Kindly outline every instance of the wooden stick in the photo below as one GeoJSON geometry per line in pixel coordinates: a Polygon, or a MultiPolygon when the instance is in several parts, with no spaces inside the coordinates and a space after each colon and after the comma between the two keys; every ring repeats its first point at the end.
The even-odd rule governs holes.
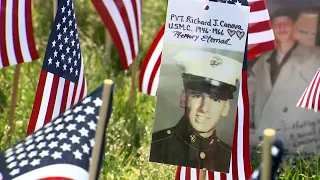
{"type": "Polygon", "coordinates": [[[136,88],[135,86],[136,82],[136,74],[138,63],[138,58],[136,58],[132,63],[131,67],[132,65],[131,79],[131,86],[130,101],[130,109],[132,110],[134,106],[135,102],[135,96],[136,90],[135,92],[136,88]]]}
{"type": "Polygon", "coordinates": [[[199,180],[205,180],[206,178],[206,170],[204,169],[200,169],[199,178],[199,180]]]}
{"type": "Polygon", "coordinates": [[[112,40],[110,35],[107,29],[105,31],[105,41],[106,57],[106,62],[110,61],[111,53],[112,40]]]}
{"type": "Polygon", "coordinates": [[[96,180],[97,177],[95,177],[97,171],[101,146],[103,137],[105,136],[104,132],[104,128],[106,123],[106,119],[109,109],[109,105],[111,90],[113,83],[113,81],[111,80],[105,80],[104,83],[102,99],[103,101],[101,108],[100,106],[99,119],[97,123],[97,128],[95,136],[95,145],[93,148],[92,155],[92,159],[89,171],[89,180],[96,180]]]}
{"type": "Polygon", "coordinates": [[[57,9],[58,3],[57,5],[57,0],[53,0],[53,19],[54,19],[56,15],[57,9]]]}
{"type": "Polygon", "coordinates": [[[263,146],[263,150],[262,165],[263,165],[262,170],[262,175],[261,173],[262,180],[270,180],[271,174],[271,149],[272,141],[276,133],[274,129],[265,129],[264,132],[263,146]]]}
{"type": "Polygon", "coordinates": [[[7,140],[9,143],[9,144],[11,143],[11,139],[13,135],[15,127],[15,122],[14,117],[16,105],[17,97],[17,92],[19,84],[19,80],[20,74],[21,64],[17,64],[15,67],[14,77],[13,88],[12,96],[11,101],[11,105],[9,114],[8,118],[9,122],[9,128],[8,133],[7,140]]]}

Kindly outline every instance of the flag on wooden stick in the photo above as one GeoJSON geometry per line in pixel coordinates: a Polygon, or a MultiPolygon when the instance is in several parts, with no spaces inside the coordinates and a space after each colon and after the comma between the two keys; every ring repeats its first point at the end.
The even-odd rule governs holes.
{"type": "Polygon", "coordinates": [[[319,86],[320,82],[320,67],[317,71],[310,84],[305,90],[298,102],[296,106],[299,107],[303,108],[307,108],[316,111],[314,112],[318,112],[320,109],[320,98],[319,100],[320,88],[319,86]]]}
{"type": "MultiPolygon", "coordinates": [[[[270,174],[271,180],[276,180],[277,178],[278,170],[281,164],[282,160],[284,156],[285,151],[284,150],[282,141],[278,139],[277,139],[273,141],[271,148],[271,167],[267,167],[271,169],[271,170],[270,174]]],[[[263,162],[261,162],[259,167],[254,171],[250,178],[250,180],[261,180],[263,166],[263,162]]]]}
{"type": "Polygon", "coordinates": [[[3,178],[7,180],[11,179],[20,180],[51,179],[68,180],[66,179],[89,180],[89,172],[90,166],[96,162],[98,166],[96,174],[97,176],[100,170],[99,165],[103,159],[105,138],[98,142],[95,136],[98,128],[97,124],[105,119],[98,119],[101,111],[105,111],[104,107],[108,108],[106,119],[106,123],[103,129],[104,134],[112,112],[113,86],[111,86],[109,102],[103,102],[103,97],[109,94],[101,96],[105,87],[101,86],[94,91],[80,102],[44,126],[28,136],[23,140],[0,154],[0,173],[3,178]],[[98,146],[95,145],[101,142],[102,146],[102,150],[97,162],[91,161],[95,155],[93,157],[93,149],[98,146]]]}
{"type": "Polygon", "coordinates": [[[119,55],[122,66],[124,70],[127,70],[137,56],[139,49],[140,40],[141,22],[141,18],[142,0],[118,0],[114,1],[98,0],[91,0],[94,6],[101,17],[106,27],[112,38],[119,55]]]}
{"type": "Polygon", "coordinates": [[[81,52],[79,36],[77,29],[77,24],[72,0],[58,0],[58,4],[57,13],[54,20],[45,55],[37,89],[34,103],[27,131],[27,134],[30,134],[62,113],[83,98],[87,93],[87,88],[84,70],[84,65],[81,52]]]}
{"type": "MultiPolygon", "coordinates": [[[[248,31],[248,49],[247,51],[248,55],[248,59],[250,59],[261,53],[271,50],[275,49],[275,41],[273,31],[271,27],[270,19],[265,0],[249,0],[248,2],[250,6],[249,24],[248,31]]],[[[141,69],[139,83],[139,91],[146,94],[154,96],[156,95],[159,79],[159,72],[161,61],[162,41],[162,37],[164,33],[164,25],[163,25],[153,41],[145,58],[141,66],[141,69]]]]}
{"type": "Polygon", "coordinates": [[[35,44],[35,41],[33,33],[32,18],[32,0],[0,0],[0,69],[10,66],[33,61],[38,59],[39,57],[35,44]]]}

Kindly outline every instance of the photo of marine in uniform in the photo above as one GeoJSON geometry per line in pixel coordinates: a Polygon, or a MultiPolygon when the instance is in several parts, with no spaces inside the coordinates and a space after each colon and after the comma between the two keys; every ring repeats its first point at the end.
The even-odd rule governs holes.
{"type": "MultiPolygon", "coordinates": [[[[150,153],[150,161],[155,162],[197,168],[220,172],[229,172],[232,149],[232,141],[224,142],[217,134],[216,129],[218,124],[226,129],[221,136],[229,136],[231,140],[234,132],[234,126],[227,127],[227,124],[220,120],[228,119],[229,124],[235,124],[235,118],[236,104],[239,91],[239,82],[241,77],[242,65],[243,63],[228,57],[207,51],[201,50],[186,49],[180,51],[175,54],[170,61],[174,61],[176,65],[182,71],[176,83],[183,85],[179,95],[179,101],[175,103],[177,111],[181,110],[182,114],[178,120],[168,119],[164,119],[162,114],[156,114],[155,121],[159,123],[162,121],[173,121],[177,122],[175,125],[158,131],[153,132],[150,153]]],[[[166,83],[166,78],[169,82],[170,77],[164,73],[164,81],[160,81],[159,85],[166,83]]],[[[164,108],[166,104],[157,103],[157,109],[164,108]]],[[[161,91],[158,91],[158,95],[161,95],[161,91]]]]}
{"type": "Polygon", "coordinates": [[[310,1],[286,0],[282,1],[272,0],[267,0],[272,28],[275,36],[276,46],[274,50],[263,53],[248,62],[248,88],[250,104],[250,141],[252,149],[251,152],[255,152],[258,147],[262,142],[263,130],[267,128],[274,128],[277,132],[277,138],[283,141],[285,150],[292,155],[312,153],[320,153],[320,113],[307,109],[295,106],[308,86],[320,66],[319,16],[320,12],[320,1],[310,1]]]}

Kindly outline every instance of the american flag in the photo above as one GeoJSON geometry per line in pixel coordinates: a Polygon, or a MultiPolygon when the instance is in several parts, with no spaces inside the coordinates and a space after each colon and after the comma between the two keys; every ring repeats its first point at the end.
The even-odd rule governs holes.
{"type": "Polygon", "coordinates": [[[316,73],[310,84],[305,90],[298,102],[296,106],[298,107],[307,108],[312,110],[312,109],[316,112],[318,112],[320,109],[320,98],[319,100],[320,88],[319,86],[320,82],[320,68],[319,68],[316,73]]]}
{"type": "MultiPolygon", "coordinates": [[[[273,31],[271,27],[270,19],[265,0],[248,0],[250,7],[249,23],[248,32],[248,60],[259,54],[274,49],[276,44],[275,43],[273,31]]],[[[139,81],[139,91],[146,94],[150,95],[155,96],[158,87],[159,75],[159,69],[161,62],[162,46],[163,42],[162,37],[164,33],[165,25],[163,25],[153,41],[145,57],[141,66],[139,81]]],[[[228,3],[235,3],[237,0],[233,0],[228,3]]],[[[243,1],[243,5],[248,2],[243,1]]]]}
{"type": "MultiPolygon", "coordinates": [[[[85,180],[89,179],[89,168],[91,164],[92,151],[95,144],[95,137],[100,109],[102,106],[102,95],[103,85],[94,91],[80,102],[32,134],[28,136],[23,140],[0,154],[0,171],[4,179],[9,180],[24,180],[43,179],[48,178],[64,180],[69,179],[85,180]]],[[[106,121],[108,122],[112,111],[113,87],[111,87],[111,91],[109,105],[109,109],[106,121]]],[[[104,134],[106,131],[107,122],[104,128],[104,134]]],[[[102,148],[105,141],[102,138],[102,148]]],[[[105,154],[101,150],[100,155],[105,154]]],[[[99,159],[98,166],[102,159],[99,159]]]]}
{"type": "Polygon", "coordinates": [[[159,81],[159,72],[162,54],[163,42],[163,36],[165,29],[165,25],[162,25],[162,26],[160,30],[157,34],[151,45],[150,49],[149,49],[143,62],[140,69],[139,82],[139,91],[150,95],[155,96],[156,95],[159,81]]]}
{"type": "MultiPolygon", "coordinates": [[[[235,125],[234,130],[234,134],[232,150],[232,156],[231,156],[229,173],[222,173],[218,172],[206,171],[207,180],[238,180],[247,179],[251,176],[252,172],[250,160],[250,156],[249,125],[250,120],[249,119],[249,103],[247,81],[247,53],[245,53],[242,72],[242,77],[239,89],[242,89],[239,93],[238,100],[238,104],[235,125]]],[[[175,180],[199,180],[199,169],[179,166],[177,169],[175,180]]]]}
{"type": "Polygon", "coordinates": [[[91,0],[94,6],[101,17],[106,27],[112,38],[119,55],[122,67],[125,71],[130,66],[135,58],[136,58],[139,51],[140,38],[141,26],[141,16],[142,0],[91,0]]]}
{"type": "Polygon", "coordinates": [[[27,62],[30,62],[38,59],[39,57],[35,44],[33,33],[32,18],[32,0],[0,0],[0,68],[2,68],[27,62]]]}
{"type": "Polygon", "coordinates": [[[56,17],[55,17],[45,55],[37,89],[34,103],[27,131],[27,135],[42,127],[45,124],[60,114],[83,98],[87,93],[87,88],[84,71],[84,66],[81,52],[80,43],[77,27],[76,19],[72,0],[58,0],[58,5],[56,17]]]}

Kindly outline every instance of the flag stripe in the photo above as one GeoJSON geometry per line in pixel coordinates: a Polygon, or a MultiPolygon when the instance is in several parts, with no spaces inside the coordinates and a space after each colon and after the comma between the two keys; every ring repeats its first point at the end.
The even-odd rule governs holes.
{"type": "Polygon", "coordinates": [[[264,1],[261,0],[261,1],[250,2],[249,4],[250,8],[250,12],[259,11],[265,10],[266,9],[266,5],[264,1]]]}
{"type": "MultiPolygon", "coordinates": [[[[270,29],[270,25],[271,27],[270,21],[264,21],[260,22],[251,24],[249,24],[248,32],[249,34],[254,33],[256,33],[264,31],[269,31],[270,29]]],[[[272,36],[271,37],[272,39],[272,36]]]]}
{"type": "Polygon", "coordinates": [[[43,126],[45,119],[45,115],[47,111],[49,103],[49,99],[51,91],[53,81],[54,77],[54,75],[50,73],[44,72],[45,80],[39,83],[42,84],[39,86],[42,86],[43,83],[44,89],[43,97],[39,98],[38,100],[40,101],[40,105],[39,107],[40,111],[36,118],[36,125],[34,130],[32,131],[35,131],[43,126]]]}
{"type": "MultiPolygon", "coordinates": [[[[32,12],[32,0],[25,0],[25,26],[19,28],[22,29],[26,28],[26,35],[23,33],[22,37],[24,37],[26,36],[28,46],[28,51],[31,55],[32,60],[34,60],[39,59],[39,55],[37,51],[34,36],[33,29],[32,12]]],[[[24,60],[26,61],[26,62],[31,60],[27,58],[24,60]]],[[[24,38],[22,40],[22,42],[26,42],[24,38]]],[[[25,53],[23,54],[27,54],[29,53],[25,53]]]]}
{"type": "MultiPolygon", "coordinates": [[[[12,23],[13,25],[13,1],[7,1],[6,8],[6,13],[11,15],[7,15],[6,18],[6,26],[5,24],[6,33],[5,41],[7,48],[8,56],[9,60],[8,58],[10,64],[15,64],[17,63],[16,56],[14,50],[14,43],[13,38],[14,34],[13,29],[12,23]]],[[[17,35],[18,37],[18,34],[17,35]]]]}
{"type": "MultiPolygon", "coordinates": [[[[180,179],[182,179],[181,176],[182,176],[181,169],[183,167],[179,166],[178,167],[176,171],[177,172],[175,173],[180,175],[180,179]]],[[[175,176],[175,180],[179,180],[179,177],[177,176],[175,176]]]]}
{"type": "MultiPolygon", "coordinates": [[[[148,93],[150,94],[152,90],[153,84],[153,83],[157,83],[158,82],[154,82],[154,80],[157,74],[159,75],[161,60],[162,55],[160,55],[158,60],[156,62],[154,70],[151,72],[150,81],[152,82],[148,87],[148,93]]],[[[159,80],[159,77],[158,78],[159,80]]]]}
{"type": "Polygon", "coordinates": [[[208,178],[205,179],[214,180],[214,174],[211,172],[206,173],[208,174],[208,178]]]}
{"type": "Polygon", "coordinates": [[[76,100],[77,86],[71,86],[74,88],[71,89],[70,87],[69,92],[70,96],[72,93],[72,95],[71,98],[72,96],[71,102],[72,103],[70,103],[66,106],[73,104],[74,104],[74,103],[76,100]]]}
{"type": "MultiPolygon", "coordinates": [[[[137,20],[138,17],[136,16],[137,10],[135,6],[137,6],[136,5],[134,1],[135,0],[131,0],[131,2],[127,1],[124,1],[125,9],[127,13],[129,22],[128,27],[129,27],[128,31],[127,31],[130,36],[132,36],[133,40],[132,39],[134,45],[131,45],[134,47],[133,56],[132,54],[133,58],[138,52],[139,47],[138,32],[139,32],[138,27],[137,28],[139,22],[137,20]]],[[[132,42],[129,43],[132,44],[132,42]]],[[[131,48],[132,50],[132,47],[131,48]]]]}
{"type": "MultiPolygon", "coordinates": [[[[45,84],[47,83],[39,83],[37,88],[36,95],[32,111],[29,124],[28,123],[27,136],[34,132],[34,131],[36,127],[38,116],[40,111],[41,101],[44,94],[45,93],[44,88],[45,90],[45,84]]],[[[42,70],[41,69],[40,75],[39,82],[45,82],[47,78],[47,72],[42,70]]]]}
{"type": "MultiPolygon", "coordinates": [[[[61,83],[61,86],[63,86],[63,93],[64,95],[61,100],[61,104],[59,114],[62,114],[66,108],[67,109],[68,109],[67,106],[68,99],[71,95],[68,93],[70,88],[69,85],[70,87],[70,82],[68,81],[63,81],[64,84],[62,85],[61,83]]],[[[70,99],[69,101],[71,101],[70,99]]]]}
{"type": "Polygon", "coordinates": [[[139,50],[140,38],[140,23],[141,25],[140,21],[141,17],[140,18],[141,14],[140,13],[141,9],[140,5],[141,1],[137,0],[138,1],[132,0],[131,1],[133,8],[134,15],[135,19],[135,23],[136,35],[135,35],[137,40],[136,41],[137,47],[136,52],[137,54],[139,50]]]}
{"type": "MultiPolygon", "coordinates": [[[[158,67],[157,70],[157,72],[154,79],[150,85],[152,88],[150,94],[155,94],[156,95],[159,82],[160,71],[160,67],[158,67]]],[[[158,57],[161,58],[161,57],[162,56],[158,57]]]]}
{"type": "Polygon", "coordinates": [[[186,175],[185,179],[187,180],[191,180],[191,169],[190,168],[186,168],[186,175]]]}
{"type": "Polygon", "coordinates": [[[255,44],[267,42],[274,38],[273,30],[269,29],[271,30],[259,32],[254,33],[250,33],[248,39],[248,44],[255,44]]]}
{"type": "Polygon", "coordinates": [[[304,108],[307,108],[315,111],[315,112],[319,111],[320,104],[319,99],[320,87],[319,89],[320,77],[320,68],[319,68],[313,78],[310,84],[304,91],[302,95],[298,101],[296,105],[296,106],[304,108]]]}
{"type": "Polygon", "coordinates": [[[0,31],[1,32],[0,39],[1,57],[2,67],[5,67],[9,65],[8,54],[7,55],[6,38],[6,17],[7,15],[6,10],[6,6],[7,2],[6,0],[2,0],[1,2],[0,21],[0,28],[1,26],[0,31]]]}
{"type": "MultiPolygon", "coordinates": [[[[82,88],[86,87],[83,85],[85,85],[84,81],[85,83],[84,69],[84,65],[83,61],[84,62],[82,58],[81,65],[79,80],[77,86],[76,92],[75,103],[79,101],[80,98],[81,100],[84,96],[84,89],[82,88]]],[[[74,104],[74,102],[71,103],[74,104]]]]}
{"type": "Polygon", "coordinates": [[[314,102],[313,100],[315,96],[313,95],[315,95],[315,91],[317,91],[317,86],[319,82],[319,81],[318,77],[317,77],[312,85],[312,91],[310,95],[309,93],[308,104],[308,108],[310,109],[314,108],[314,102]]]}
{"type": "Polygon", "coordinates": [[[8,59],[7,56],[6,44],[4,43],[6,42],[5,37],[5,31],[6,13],[6,2],[7,1],[3,0],[1,2],[0,21],[0,27],[3,27],[1,28],[0,29],[0,47],[1,59],[0,57],[1,63],[1,68],[9,65],[8,59]]]}
{"type": "Polygon", "coordinates": [[[19,32],[20,42],[25,42],[23,43],[19,43],[22,53],[23,59],[18,59],[18,61],[22,63],[23,61],[27,62],[31,62],[32,59],[36,59],[39,58],[37,54],[35,44],[32,30],[32,26],[30,28],[30,24],[32,25],[32,21],[29,15],[28,17],[27,14],[31,14],[32,13],[30,8],[32,6],[30,1],[26,0],[19,0],[19,9],[18,13],[20,18],[24,17],[26,19],[18,21],[19,23],[19,32]]]}
{"type": "MultiPolygon", "coordinates": [[[[84,93],[85,89],[84,91],[85,85],[84,87],[83,82],[82,80],[81,84],[80,88],[81,86],[80,91],[80,98],[81,100],[84,96],[83,97],[84,93]]],[[[83,78],[83,80],[84,80],[84,79],[83,78]]],[[[79,102],[79,99],[78,100],[79,102]]]]}
{"type": "Polygon", "coordinates": [[[20,47],[19,30],[18,10],[19,6],[19,2],[17,1],[13,1],[13,18],[12,25],[13,31],[12,37],[13,35],[14,50],[16,58],[18,63],[22,63],[23,61],[23,59],[20,47]]]}
{"type": "Polygon", "coordinates": [[[318,105],[319,99],[318,101],[319,95],[318,96],[319,92],[319,80],[320,82],[319,75],[320,75],[318,72],[316,87],[316,94],[314,96],[313,104],[314,104],[312,108],[318,109],[318,105]]]}
{"type": "Polygon", "coordinates": [[[74,89],[78,87],[73,83],[71,83],[69,84],[68,99],[66,107],[67,109],[71,107],[71,104],[75,104],[75,97],[77,90],[78,89],[74,89]]]}
{"type": "MultiPolygon", "coordinates": [[[[50,90],[50,94],[48,102],[47,111],[45,111],[44,120],[44,124],[38,127],[41,127],[47,123],[51,120],[54,114],[53,112],[54,110],[56,97],[62,96],[59,94],[57,94],[59,82],[59,77],[55,75],[53,75],[53,78],[52,83],[49,81],[51,85],[50,90]]],[[[47,102],[42,102],[42,104],[45,103],[47,102]]]]}
{"type": "Polygon", "coordinates": [[[249,20],[249,24],[256,23],[263,21],[268,21],[270,19],[269,14],[267,9],[263,10],[250,12],[249,20]]]}
{"type": "Polygon", "coordinates": [[[60,177],[51,177],[49,178],[42,178],[38,180],[72,180],[74,179],[60,177]]]}
{"type": "Polygon", "coordinates": [[[253,54],[258,54],[262,52],[263,51],[269,51],[274,49],[274,41],[272,40],[270,41],[268,41],[261,43],[248,45],[248,49],[250,50],[250,54],[249,52],[248,55],[253,54]]]}
{"type": "Polygon", "coordinates": [[[248,179],[252,173],[252,170],[250,161],[247,160],[250,159],[250,130],[249,132],[250,126],[250,118],[249,120],[250,114],[250,106],[249,102],[248,85],[247,79],[248,75],[248,71],[247,70],[243,70],[245,71],[242,71],[242,95],[243,107],[242,111],[244,114],[243,118],[244,118],[242,122],[243,126],[243,150],[242,148],[243,154],[244,172],[248,172],[246,173],[245,174],[245,178],[248,179]]]}
{"type": "MultiPolygon", "coordinates": [[[[130,47],[131,53],[131,57],[134,57],[135,52],[134,49],[132,33],[130,32],[131,30],[131,28],[128,15],[126,9],[125,3],[121,1],[114,1],[117,11],[114,8],[114,15],[116,11],[117,14],[118,12],[120,16],[114,16],[122,19],[122,23],[120,23],[118,28],[120,28],[122,29],[123,27],[121,27],[123,22],[123,25],[126,32],[128,39],[128,40],[130,47]]],[[[114,17],[115,22],[118,22],[119,19],[115,18],[114,17]]],[[[121,33],[119,33],[122,35],[125,35],[121,33]]]]}
{"type": "MultiPolygon", "coordinates": [[[[230,164],[231,162],[231,171],[228,172],[233,175],[232,176],[230,179],[230,180],[232,179],[237,180],[239,176],[239,172],[237,172],[242,170],[239,168],[238,167],[238,155],[239,157],[238,150],[238,135],[239,137],[238,131],[239,131],[238,127],[239,123],[239,100],[241,103],[241,96],[238,97],[238,106],[236,112],[236,117],[234,129],[233,145],[232,150],[232,157],[230,164]]],[[[239,95],[242,93],[240,91],[239,95]]],[[[240,90],[242,89],[239,86],[240,90]]],[[[240,85],[241,87],[241,84],[240,85]]]]}
{"type": "Polygon", "coordinates": [[[88,179],[89,177],[89,172],[77,166],[69,164],[58,164],[56,165],[51,165],[39,168],[26,173],[11,180],[13,180],[40,179],[42,178],[51,177],[70,178],[71,179],[88,179]]]}

